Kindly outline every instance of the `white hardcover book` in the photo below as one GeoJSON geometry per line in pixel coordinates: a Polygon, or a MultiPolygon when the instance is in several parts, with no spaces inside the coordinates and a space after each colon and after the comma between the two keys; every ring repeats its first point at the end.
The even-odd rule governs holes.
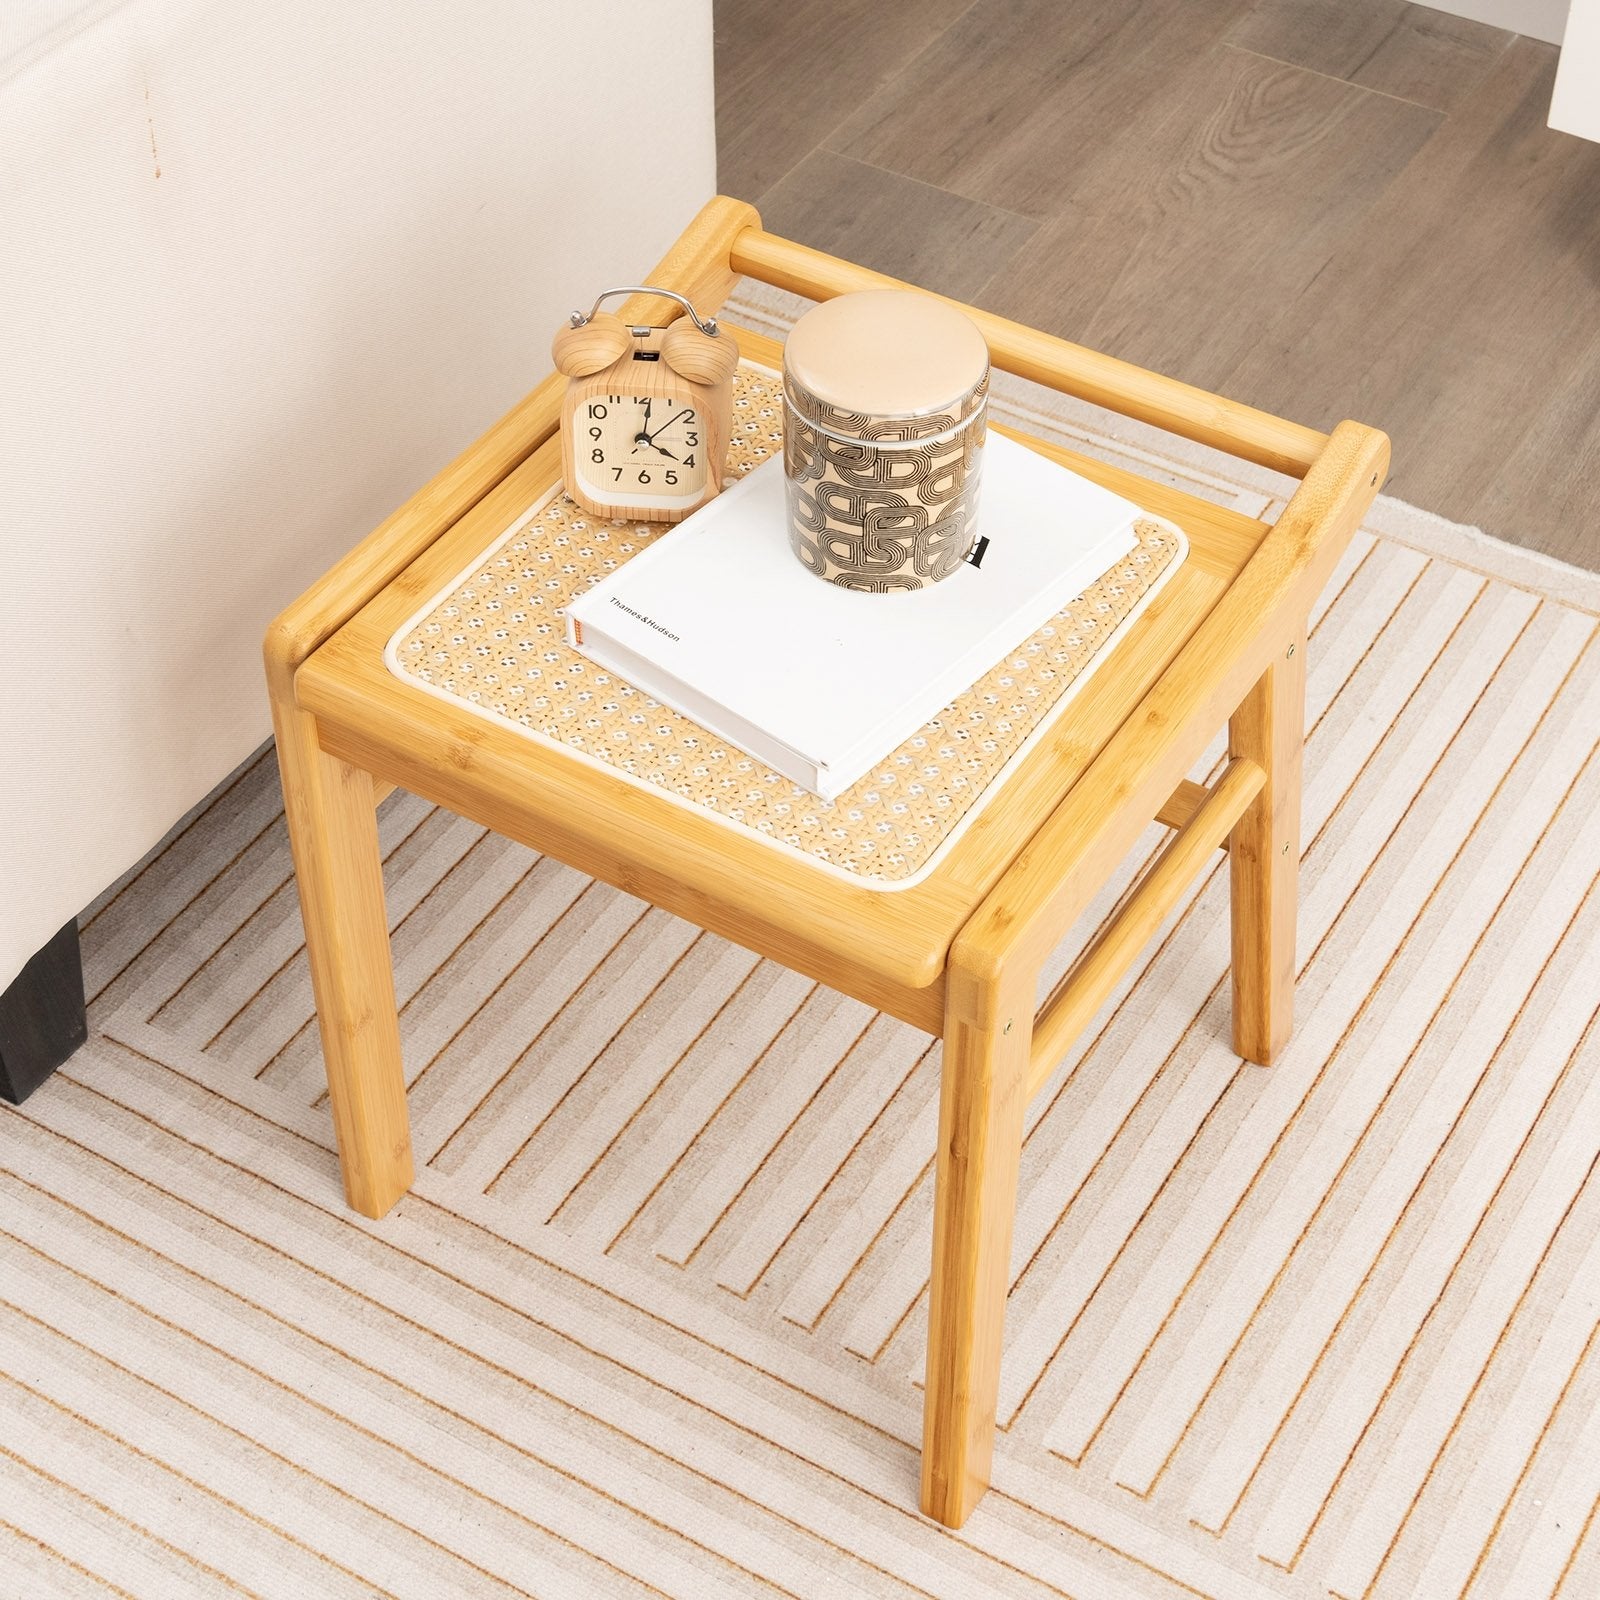
{"type": "Polygon", "coordinates": [[[991,431],[985,446],[978,518],[981,558],[923,591],[866,594],[825,582],[807,571],[788,548],[783,464],[777,457],[753,471],[566,607],[568,640],[588,658],[826,799],[835,798],[1134,548],[1138,506],[1035,452],[991,431]]]}

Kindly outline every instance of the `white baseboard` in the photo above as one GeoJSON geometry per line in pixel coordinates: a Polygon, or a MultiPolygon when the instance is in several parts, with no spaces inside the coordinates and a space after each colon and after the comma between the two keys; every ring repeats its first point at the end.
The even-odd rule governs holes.
{"type": "Polygon", "coordinates": [[[1446,12],[1559,45],[1563,40],[1570,0],[1442,0],[1422,0],[1429,8],[1446,12]]]}

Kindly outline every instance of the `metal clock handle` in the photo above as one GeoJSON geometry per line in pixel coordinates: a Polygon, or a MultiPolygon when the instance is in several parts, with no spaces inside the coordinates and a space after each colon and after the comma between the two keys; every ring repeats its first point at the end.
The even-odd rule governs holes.
{"type": "MultiPolygon", "coordinates": [[[[582,327],[590,321],[605,301],[616,296],[645,293],[670,299],[681,305],[699,329],[709,337],[718,337],[719,330],[715,318],[702,319],[688,298],[672,290],[650,285],[636,285],[607,289],[599,295],[587,314],[574,309],[569,318],[570,327],[582,327]]],[[[634,328],[636,335],[649,329],[634,328]]]]}

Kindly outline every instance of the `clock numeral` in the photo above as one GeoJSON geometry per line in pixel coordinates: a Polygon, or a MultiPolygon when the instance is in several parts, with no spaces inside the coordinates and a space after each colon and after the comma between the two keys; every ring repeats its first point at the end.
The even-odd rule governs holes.
{"type": "Polygon", "coordinates": [[[605,460],[603,449],[595,448],[591,454],[591,463],[603,465],[605,460]]]}
{"type": "Polygon", "coordinates": [[[646,470],[640,469],[637,474],[638,482],[642,485],[647,485],[652,481],[650,475],[646,470]]]}
{"type": "Polygon", "coordinates": [[[665,482],[669,485],[675,485],[678,481],[677,473],[669,469],[665,474],[665,482]]]}
{"type": "Polygon", "coordinates": [[[691,448],[698,446],[699,440],[698,432],[689,432],[686,436],[685,441],[686,445],[691,448]]]}
{"type": "Polygon", "coordinates": [[[623,474],[623,469],[619,467],[615,467],[611,469],[614,475],[614,479],[619,482],[623,474]]]}
{"type": "Polygon", "coordinates": [[[598,440],[603,437],[603,430],[598,426],[591,426],[588,431],[590,439],[598,440]]]}
{"type": "Polygon", "coordinates": [[[694,455],[692,454],[686,457],[684,464],[687,467],[694,467],[696,463],[694,455]]]}
{"type": "Polygon", "coordinates": [[[623,396],[619,395],[609,395],[608,400],[613,404],[619,404],[623,403],[623,396]]]}
{"type": "Polygon", "coordinates": [[[608,416],[608,408],[604,404],[592,403],[587,408],[587,415],[592,419],[602,420],[608,416]]]}

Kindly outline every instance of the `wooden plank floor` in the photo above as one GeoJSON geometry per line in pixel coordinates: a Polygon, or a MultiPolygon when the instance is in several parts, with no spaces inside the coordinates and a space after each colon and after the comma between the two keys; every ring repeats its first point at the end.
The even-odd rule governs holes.
{"type": "Polygon", "coordinates": [[[1591,569],[1600,556],[1600,147],[1547,128],[1555,47],[1398,0],[1215,0],[715,0],[721,188],[757,203],[771,229],[1322,428],[1350,415],[1387,428],[1396,442],[1392,495],[1591,569]]]}

